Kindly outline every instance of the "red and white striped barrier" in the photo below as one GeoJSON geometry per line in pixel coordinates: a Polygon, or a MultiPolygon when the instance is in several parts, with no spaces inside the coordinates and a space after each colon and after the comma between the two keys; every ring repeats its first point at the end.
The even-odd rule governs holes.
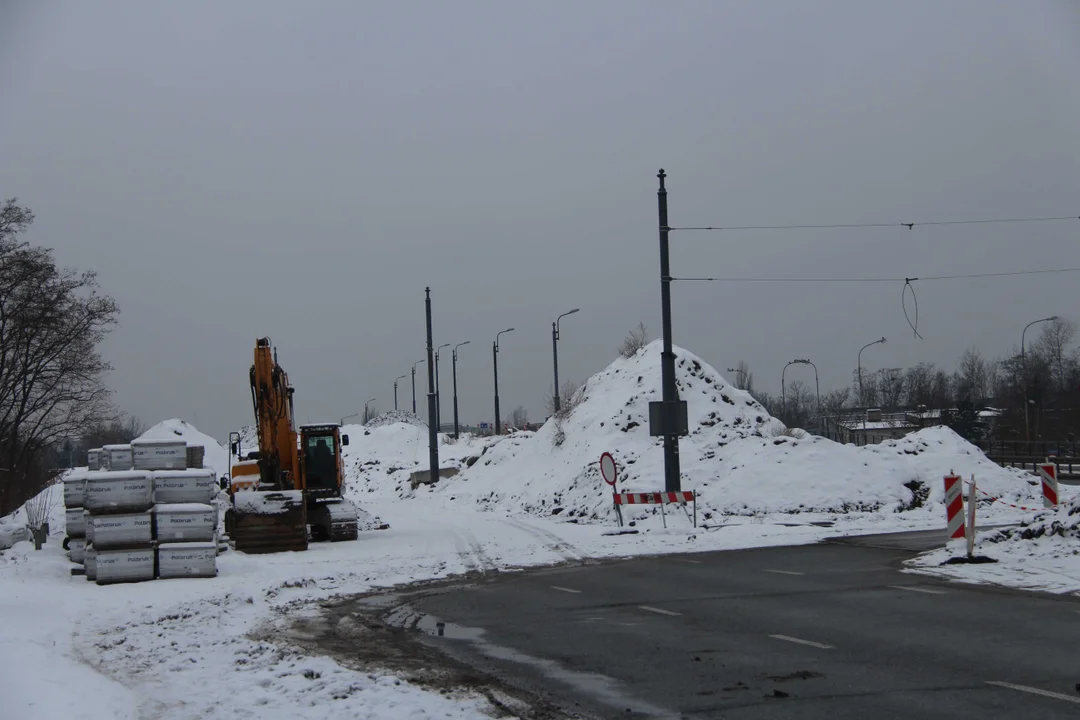
{"type": "Polygon", "coordinates": [[[1059,488],[1057,478],[1057,466],[1053,463],[1043,463],[1038,465],[1037,470],[1042,482],[1043,502],[1044,508],[1052,508],[1058,506],[1059,496],[1059,488]]]}
{"type": "Polygon", "coordinates": [[[621,493],[615,493],[614,497],[614,501],[616,505],[645,504],[680,503],[691,502],[695,500],[694,491],[680,491],[678,492],[621,493]]]}
{"type": "Polygon", "coordinates": [[[947,530],[950,539],[965,538],[965,520],[963,510],[963,499],[962,494],[963,484],[960,476],[951,474],[944,477],[945,491],[945,502],[947,513],[947,530]]]}
{"type": "Polygon", "coordinates": [[[687,502],[693,502],[693,516],[692,521],[695,528],[697,526],[696,497],[694,491],[679,491],[675,492],[648,492],[642,493],[618,492],[614,493],[614,502],[621,526],[622,522],[620,506],[625,505],[648,504],[660,504],[664,526],[666,529],[666,516],[664,512],[664,505],[678,503],[685,509],[687,502]]]}

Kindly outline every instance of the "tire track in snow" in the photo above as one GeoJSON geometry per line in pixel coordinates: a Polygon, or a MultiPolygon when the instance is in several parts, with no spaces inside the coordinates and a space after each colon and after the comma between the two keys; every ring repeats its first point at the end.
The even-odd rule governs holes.
{"type": "Polygon", "coordinates": [[[496,565],[485,552],[482,545],[472,533],[463,529],[451,529],[458,555],[467,571],[472,571],[484,573],[498,569],[496,565]]]}
{"type": "Polygon", "coordinates": [[[557,535],[545,529],[533,526],[522,521],[510,518],[502,518],[503,522],[532,536],[539,540],[543,546],[551,552],[562,557],[565,561],[577,564],[584,564],[587,557],[573,545],[557,535]]]}

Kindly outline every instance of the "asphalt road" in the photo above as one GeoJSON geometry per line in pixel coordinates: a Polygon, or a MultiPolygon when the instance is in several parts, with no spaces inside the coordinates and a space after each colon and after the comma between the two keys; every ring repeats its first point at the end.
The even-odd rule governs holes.
{"type": "Polygon", "coordinates": [[[602,718],[830,718],[1080,718],[1080,600],[945,582],[898,571],[899,563],[921,549],[941,543],[942,532],[868,537],[818,545],[670,556],[505,575],[416,600],[412,608],[428,615],[420,625],[431,630],[443,621],[443,636],[427,640],[475,667],[534,690],[584,715],[602,718]]]}

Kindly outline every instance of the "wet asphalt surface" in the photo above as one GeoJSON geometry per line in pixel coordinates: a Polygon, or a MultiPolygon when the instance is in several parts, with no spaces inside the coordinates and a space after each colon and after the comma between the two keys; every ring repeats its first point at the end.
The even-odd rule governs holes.
{"type": "Polygon", "coordinates": [[[1080,718],[1080,599],[946,582],[900,571],[902,561],[943,542],[942,531],[852,538],[818,545],[690,554],[485,576],[479,580],[409,600],[429,643],[475,668],[527,689],[585,718],[831,718],[1080,718]]]}

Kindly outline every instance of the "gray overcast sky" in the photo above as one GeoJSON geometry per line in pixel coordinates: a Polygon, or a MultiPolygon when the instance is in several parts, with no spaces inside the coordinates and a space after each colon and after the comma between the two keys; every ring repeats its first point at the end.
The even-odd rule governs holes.
{"type": "MultiPolygon", "coordinates": [[[[424,356],[423,288],[434,289],[436,343],[466,341],[459,368],[461,415],[472,423],[492,417],[491,341],[504,328],[499,376],[504,413],[521,403],[539,417],[551,385],[550,322],[576,305],[583,311],[563,322],[561,377],[583,380],[613,359],[618,342],[640,319],[660,333],[655,171],[667,169],[673,225],[900,221],[1080,213],[1080,4],[1071,0],[773,1],[393,2],[5,2],[0,8],[0,197],[17,196],[39,216],[29,239],[55,248],[61,264],[99,270],[101,284],[122,305],[121,323],[106,345],[118,405],[149,423],[178,415],[219,437],[251,419],[246,376],[256,336],[271,335],[296,388],[299,421],[334,419],[360,410],[368,396],[390,408],[393,380],[424,356]]],[[[681,284],[674,291],[674,341],[722,369],[745,358],[763,387],[778,392],[781,368],[791,357],[811,357],[821,370],[823,389],[849,382],[859,346],[884,334],[890,341],[863,354],[866,367],[904,366],[923,360],[949,365],[971,344],[994,356],[1016,347],[1025,322],[1054,312],[1080,320],[1080,275],[1056,275],[918,285],[921,341],[913,338],[900,310],[901,285],[681,284]]],[[[675,275],[909,276],[1080,265],[1080,222],[878,230],[673,234],[672,264],[675,275]]]]}

